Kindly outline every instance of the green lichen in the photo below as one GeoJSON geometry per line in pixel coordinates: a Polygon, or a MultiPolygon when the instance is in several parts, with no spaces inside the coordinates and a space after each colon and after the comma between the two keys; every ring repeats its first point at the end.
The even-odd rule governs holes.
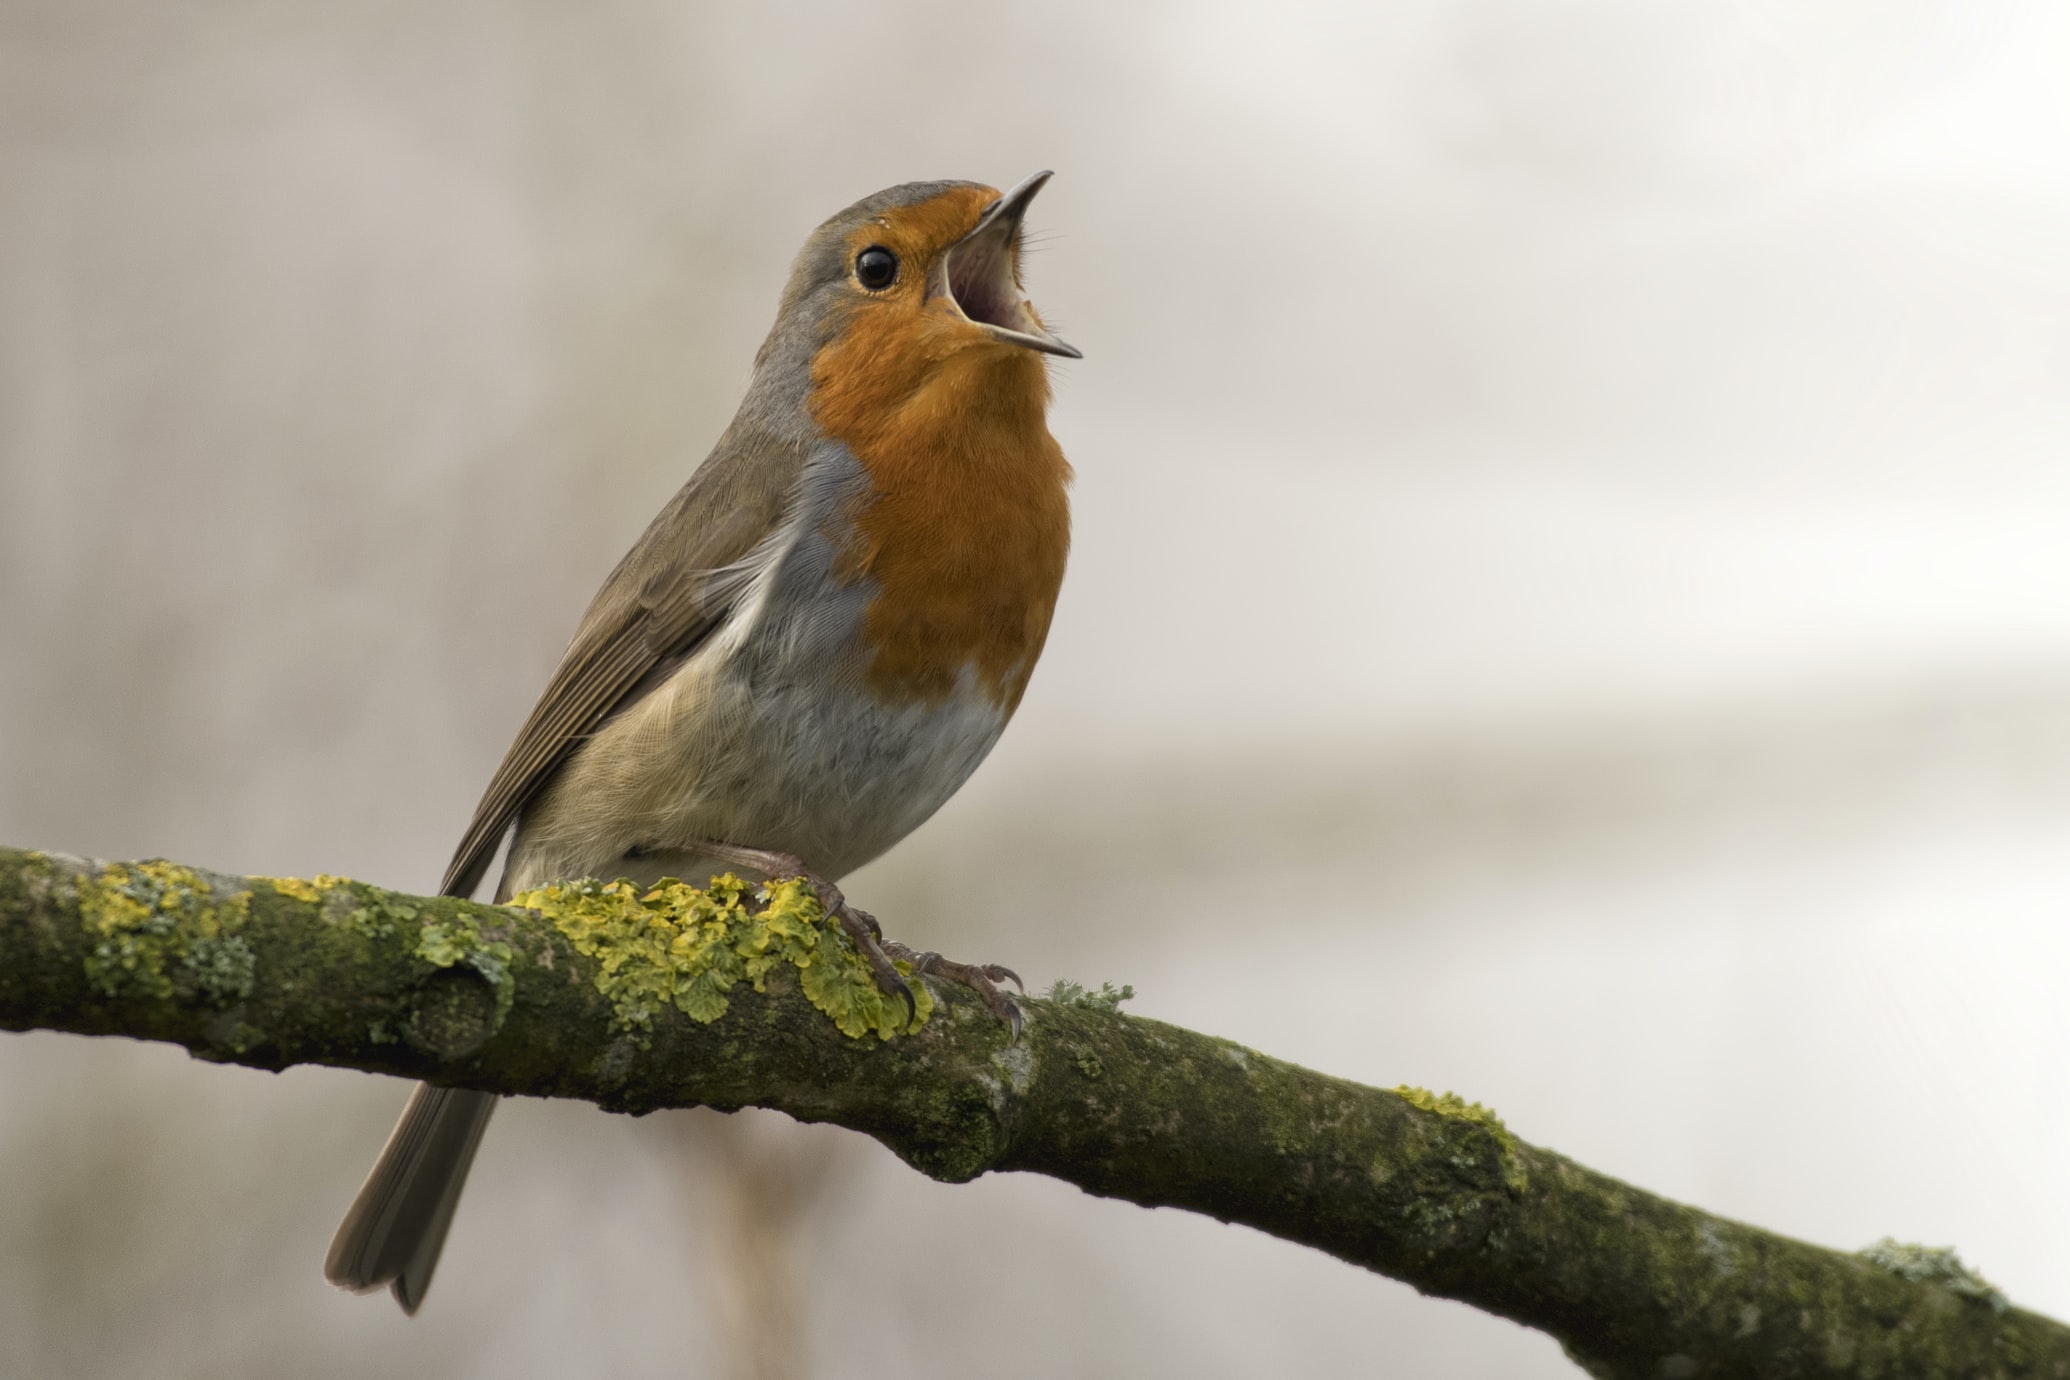
{"type": "Polygon", "coordinates": [[[547,887],[513,896],[511,904],[542,913],[584,954],[600,961],[595,986],[611,1001],[620,1029],[645,1034],[658,1014],[671,1006],[700,1023],[714,1022],[730,1008],[729,991],[744,980],[760,993],[769,973],[786,964],[797,971],[803,995],[852,1039],[874,1032],[883,1040],[924,1025],[934,1007],[930,992],[899,963],[914,1001],[914,1017],[907,1027],[904,1004],[879,991],[867,962],[838,928],[826,924],[815,892],[800,878],[753,887],[729,873],[700,889],[670,878],[645,891],[626,881],[584,881],[547,887]]]}
{"type": "Polygon", "coordinates": [[[1078,983],[1065,979],[1058,979],[1044,996],[1047,1000],[1065,1006],[1097,1010],[1110,1013],[1118,1012],[1123,1003],[1133,999],[1136,994],[1132,985],[1125,984],[1118,989],[1108,982],[1103,982],[1096,993],[1078,983]]]}
{"type": "Polygon", "coordinates": [[[1521,1192],[1528,1186],[1528,1176],[1517,1156],[1517,1141],[1496,1113],[1476,1102],[1470,1102],[1450,1091],[1437,1095],[1426,1089],[1409,1085],[1398,1085],[1391,1091],[1419,1109],[1479,1128],[1492,1138],[1498,1150],[1504,1182],[1512,1191],[1521,1192]]]}
{"type": "Polygon", "coordinates": [[[195,994],[210,1004],[225,1006],[251,995],[255,974],[255,956],[240,931],[249,915],[250,892],[242,889],[219,898],[212,883],[194,870],[158,859],[132,864],[109,864],[81,881],[79,913],[95,943],[84,959],[86,974],[97,990],[106,996],[139,995],[162,999],[195,994]]]}
{"type": "MultiPolygon", "coordinates": [[[[483,936],[476,913],[464,910],[423,922],[415,950],[417,957],[441,969],[464,964],[490,982],[497,993],[491,1028],[499,1026],[514,1002],[515,984],[509,969],[515,952],[507,942],[483,936]]],[[[378,897],[355,913],[355,922],[363,911],[380,911],[394,916],[397,920],[414,919],[417,909],[378,897]]]]}
{"type": "Polygon", "coordinates": [[[190,942],[184,963],[198,990],[212,1004],[226,1006],[251,995],[256,974],[256,957],[242,935],[197,936],[190,942]]]}
{"type": "Polygon", "coordinates": [[[1910,1281],[1936,1283],[1961,1296],[1986,1304],[2000,1314],[2011,1306],[2005,1295],[1975,1271],[1963,1265],[1953,1248],[1930,1248],[1887,1237],[1857,1253],[1870,1263],[1910,1281]]]}
{"type": "Polygon", "coordinates": [[[346,917],[348,923],[365,938],[377,940],[390,938],[403,928],[417,923],[420,912],[418,907],[409,903],[392,893],[370,888],[361,888],[368,893],[363,902],[355,906],[346,917]]]}

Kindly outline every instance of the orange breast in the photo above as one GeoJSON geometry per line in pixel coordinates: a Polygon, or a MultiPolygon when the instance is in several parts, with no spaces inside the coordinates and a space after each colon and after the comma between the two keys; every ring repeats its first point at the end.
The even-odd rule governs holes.
{"type": "Polygon", "coordinates": [[[974,329],[945,305],[913,314],[860,312],[814,359],[811,410],[821,431],[847,445],[873,478],[873,491],[853,510],[836,573],[845,581],[872,580],[878,589],[866,613],[870,686],[886,699],[940,703],[949,697],[967,666],[985,693],[1009,713],[1018,704],[1049,627],[1068,552],[1068,464],[1045,426],[1048,380],[1038,355],[997,341],[973,342],[974,329]]]}

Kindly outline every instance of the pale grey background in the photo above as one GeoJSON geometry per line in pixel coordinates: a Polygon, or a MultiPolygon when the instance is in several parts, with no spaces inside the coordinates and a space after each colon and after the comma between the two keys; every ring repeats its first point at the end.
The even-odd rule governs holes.
{"type": "MultiPolygon", "coordinates": [[[[127,4],[0,2],[0,840],[426,888],[595,584],[724,424],[796,243],[826,213],[891,181],[1059,172],[1036,208],[1035,300],[1087,359],[1059,368],[1053,427],[1078,467],[1076,552],[1050,651],[1002,748],[944,815],[853,886],[895,931],[1029,974],[1134,982],[1141,1009],[1365,1081],[1448,1087],[1497,1106],[1517,1132],[1657,1190],[1840,1248],[1895,1236],[1955,1246],[2020,1303],[2070,1317],[2070,1014],[2070,87],[2070,14],[2041,0],[1284,4],[127,4]]],[[[423,1316],[326,1288],[321,1252],[404,1091],[350,1072],[215,1070],[168,1050],[40,1036],[0,1038],[0,1375],[45,1377],[726,1375],[729,1179],[698,1120],[523,1102],[500,1115],[423,1316]]],[[[1243,1230],[1089,1199],[1046,1180],[931,1186],[873,1147],[833,1134],[783,1225],[807,1374],[1182,1376],[1573,1374],[1546,1339],[1243,1230]]]]}

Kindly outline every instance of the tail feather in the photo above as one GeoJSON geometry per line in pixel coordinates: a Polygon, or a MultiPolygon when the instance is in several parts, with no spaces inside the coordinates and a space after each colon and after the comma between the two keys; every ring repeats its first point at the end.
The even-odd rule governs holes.
{"type": "Polygon", "coordinates": [[[493,1093],[418,1085],[381,1154],[334,1237],[325,1264],[326,1279],[342,1288],[364,1293],[388,1284],[405,1312],[414,1315],[427,1290],[481,1136],[499,1098],[493,1093]]]}

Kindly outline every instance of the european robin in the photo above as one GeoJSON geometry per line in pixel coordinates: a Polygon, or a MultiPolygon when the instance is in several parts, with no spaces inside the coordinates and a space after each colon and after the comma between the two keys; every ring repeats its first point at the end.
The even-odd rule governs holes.
{"type": "MultiPolygon", "coordinates": [[[[959,788],[995,743],[1018,704],[1046,637],[1067,560],[1069,465],[1046,427],[1047,355],[1079,356],[1045,328],[1020,286],[1021,222],[1047,171],[1005,193],[967,182],[908,183],[867,197],[819,226],[798,256],[738,412],[711,452],[608,577],[479,804],[443,878],[444,894],[472,895],[508,833],[511,839],[496,899],[565,878],[703,878],[723,869],[808,878],[891,991],[910,1000],[868,919],[833,884],[921,825],[959,788]]],[[[495,1095],[420,1084],[335,1238],[325,1265],[331,1282],[359,1292],[388,1284],[407,1313],[423,1299],[495,1095]]],[[[1003,1019],[1019,1015],[997,986],[1010,972],[918,955],[922,969],[974,987],[1003,1019]]]]}

